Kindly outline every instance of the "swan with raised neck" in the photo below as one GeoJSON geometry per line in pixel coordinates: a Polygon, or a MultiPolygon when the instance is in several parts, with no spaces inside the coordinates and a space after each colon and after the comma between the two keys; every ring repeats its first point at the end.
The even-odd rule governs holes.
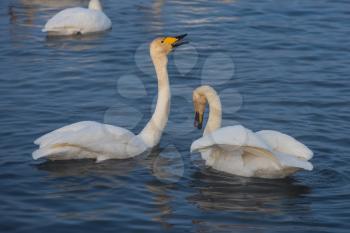
{"type": "Polygon", "coordinates": [[[167,56],[174,48],[185,43],[181,40],[186,36],[186,34],[174,37],[164,37],[158,38],[153,41],[150,46],[150,55],[155,68],[157,78],[158,82],[158,94],[156,107],[154,112],[150,120],[143,129],[138,136],[139,136],[146,145],[150,148],[155,146],[159,143],[162,133],[166,126],[168,120],[170,104],[170,98],[171,98],[167,66],[168,61],[167,56]]]}
{"type": "Polygon", "coordinates": [[[34,143],[40,147],[32,153],[34,159],[46,158],[52,160],[57,160],[80,159],[86,158],[95,159],[99,162],[109,159],[127,159],[139,155],[158,144],[163,131],[166,126],[168,120],[170,101],[170,90],[167,69],[167,56],[173,49],[173,48],[185,43],[182,39],[187,35],[181,35],[174,37],[163,37],[155,39],[150,46],[150,53],[155,68],[158,81],[158,97],[155,110],[150,120],[141,132],[137,135],[124,128],[92,121],[83,121],[68,125],[46,134],[37,139],[34,143]]]}

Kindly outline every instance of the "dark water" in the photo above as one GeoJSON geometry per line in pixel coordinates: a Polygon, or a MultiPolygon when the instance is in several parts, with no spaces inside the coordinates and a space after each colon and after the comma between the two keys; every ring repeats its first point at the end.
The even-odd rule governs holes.
{"type": "Polygon", "coordinates": [[[0,2],[0,212],[0,232],[7,232],[197,232],[348,232],[350,216],[350,138],[350,86],[349,82],[350,64],[350,2],[325,0],[209,1],[104,1],[105,11],[113,23],[113,30],[102,34],[84,37],[47,39],[40,30],[47,19],[61,8],[88,3],[84,1],[5,0],[0,2]],[[191,90],[204,82],[213,85],[222,95],[224,110],[224,125],[240,123],[254,130],[275,129],[292,135],[314,150],[314,171],[298,173],[290,179],[278,180],[250,179],[227,175],[206,169],[198,160],[198,155],[190,155],[189,148],[192,141],[202,133],[192,128],[191,90]],[[32,160],[31,153],[35,148],[33,139],[58,127],[82,120],[92,120],[120,125],[138,132],[150,117],[156,94],[156,83],[145,45],[158,35],[188,33],[191,44],[178,49],[170,58],[169,70],[173,95],[170,121],[159,146],[147,157],[124,161],[108,161],[98,164],[91,161],[46,162],[32,160]]]}

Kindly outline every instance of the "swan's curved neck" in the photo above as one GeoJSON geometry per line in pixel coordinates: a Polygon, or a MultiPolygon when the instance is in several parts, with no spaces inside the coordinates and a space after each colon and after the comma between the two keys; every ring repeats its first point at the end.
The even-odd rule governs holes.
{"type": "Polygon", "coordinates": [[[102,11],[103,9],[101,4],[99,0],[90,0],[88,8],[94,10],[98,10],[102,11]]]}
{"type": "Polygon", "coordinates": [[[205,96],[208,102],[209,108],[209,115],[208,119],[203,135],[209,134],[210,133],[221,127],[222,115],[222,111],[221,102],[219,97],[215,91],[211,89],[209,89],[203,93],[205,96]]]}
{"type": "Polygon", "coordinates": [[[158,81],[158,94],[156,107],[154,112],[150,120],[144,128],[139,135],[144,142],[146,143],[149,148],[156,146],[159,142],[163,131],[166,126],[168,120],[170,101],[170,91],[168,75],[167,68],[167,58],[165,54],[163,55],[151,56],[155,68],[158,81]]]}

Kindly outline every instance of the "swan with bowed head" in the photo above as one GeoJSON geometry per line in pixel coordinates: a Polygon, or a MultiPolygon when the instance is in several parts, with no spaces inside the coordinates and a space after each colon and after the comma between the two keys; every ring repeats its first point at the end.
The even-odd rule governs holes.
{"type": "Polygon", "coordinates": [[[170,104],[170,91],[167,67],[168,60],[167,56],[174,48],[186,43],[183,39],[187,34],[173,37],[161,37],[154,40],[150,45],[150,53],[155,69],[158,82],[158,96],[155,110],[151,118],[141,132],[137,135],[126,129],[108,124],[104,124],[92,121],[84,121],[65,126],[40,137],[34,143],[40,147],[32,153],[33,159],[45,158],[51,160],[86,159],[84,158],[94,159],[98,162],[109,159],[127,159],[139,155],[155,146],[159,143],[162,133],[167,124],[170,104]]]}
{"type": "Polygon", "coordinates": [[[283,178],[292,174],[300,170],[312,170],[313,166],[309,161],[313,156],[313,152],[306,146],[290,136],[273,130],[265,130],[254,132],[241,125],[221,127],[222,114],[220,98],[212,87],[208,86],[201,86],[193,91],[193,98],[195,113],[195,127],[201,130],[203,122],[203,116],[207,102],[209,105],[209,114],[207,123],[202,137],[194,141],[191,146],[191,152],[200,152],[205,164],[213,169],[236,175],[247,177],[271,178],[283,178]]]}
{"type": "Polygon", "coordinates": [[[47,33],[49,35],[64,36],[71,35],[84,34],[95,33],[105,31],[111,28],[112,26],[111,20],[107,17],[103,11],[102,5],[99,0],[90,0],[88,8],[77,7],[65,9],[61,11],[48,20],[42,31],[47,33]]]}

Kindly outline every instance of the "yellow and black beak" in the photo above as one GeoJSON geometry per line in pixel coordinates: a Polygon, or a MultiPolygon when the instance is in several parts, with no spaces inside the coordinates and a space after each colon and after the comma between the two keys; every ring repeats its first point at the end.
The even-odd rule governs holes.
{"type": "Polygon", "coordinates": [[[184,37],[188,36],[186,35],[188,34],[183,34],[178,36],[172,37],[165,37],[163,41],[163,43],[165,43],[169,44],[174,48],[184,44],[190,43],[188,41],[184,41],[184,37]]]}
{"type": "Polygon", "coordinates": [[[196,111],[195,114],[194,127],[197,127],[195,128],[201,129],[203,124],[203,119],[204,113],[201,113],[196,111]]]}

